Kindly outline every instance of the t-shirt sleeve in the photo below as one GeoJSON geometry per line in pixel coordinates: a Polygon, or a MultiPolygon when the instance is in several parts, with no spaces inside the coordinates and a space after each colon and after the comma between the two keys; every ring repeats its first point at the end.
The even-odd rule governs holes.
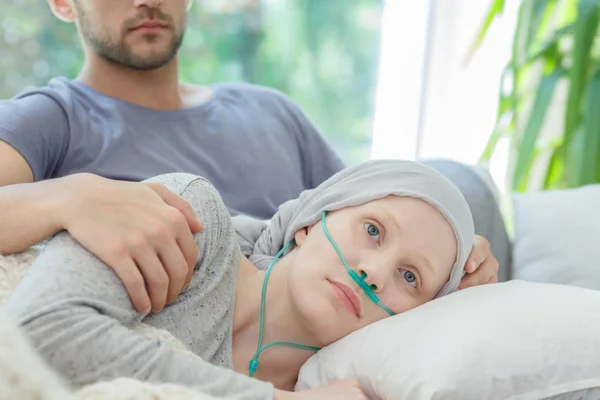
{"type": "MultiPolygon", "coordinates": [[[[250,378],[229,369],[210,364],[194,354],[179,349],[170,343],[152,338],[138,331],[136,327],[145,316],[134,309],[124,286],[114,271],[78,244],[67,233],[61,233],[49,242],[5,305],[7,311],[23,329],[34,346],[51,366],[73,383],[79,386],[120,377],[128,377],[151,382],[179,384],[206,394],[241,399],[273,400],[274,389],[272,384],[250,378]]],[[[195,269],[201,275],[205,264],[221,256],[230,232],[224,230],[231,226],[227,211],[215,189],[206,180],[185,174],[174,174],[165,179],[157,179],[190,203],[204,225],[204,231],[195,235],[199,255],[195,269]]],[[[190,286],[200,278],[195,275],[190,286]]],[[[186,315],[180,315],[181,321],[185,321],[186,315]]]]}
{"type": "Polygon", "coordinates": [[[305,189],[312,189],[316,187],[336,173],[345,168],[344,162],[340,158],[320,131],[298,104],[284,94],[280,94],[280,98],[283,103],[288,114],[292,129],[298,136],[303,164],[303,172],[305,189]]]}
{"type": "Polygon", "coordinates": [[[35,181],[51,178],[60,167],[68,148],[69,138],[69,128],[68,119],[64,109],[57,101],[48,95],[40,93],[33,93],[0,102],[0,139],[15,148],[24,158],[32,170],[35,181]]]}

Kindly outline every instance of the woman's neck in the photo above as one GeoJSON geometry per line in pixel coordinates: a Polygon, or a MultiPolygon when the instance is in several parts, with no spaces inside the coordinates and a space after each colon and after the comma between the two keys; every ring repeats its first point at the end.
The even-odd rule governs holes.
{"type": "MultiPolygon", "coordinates": [[[[233,334],[233,346],[234,362],[236,371],[247,374],[250,361],[257,351],[260,328],[261,298],[266,271],[260,271],[244,257],[242,257],[237,280],[233,334]]],[[[272,269],[268,279],[264,311],[264,321],[262,346],[275,342],[287,342],[316,347],[322,347],[306,327],[292,300],[288,285],[288,262],[290,257],[282,258],[272,269]]],[[[264,350],[259,357],[259,366],[254,376],[260,380],[272,382],[278,389],[293,390],[300,368],[314,353],[313,351],[278,345],[264,350]]]]}

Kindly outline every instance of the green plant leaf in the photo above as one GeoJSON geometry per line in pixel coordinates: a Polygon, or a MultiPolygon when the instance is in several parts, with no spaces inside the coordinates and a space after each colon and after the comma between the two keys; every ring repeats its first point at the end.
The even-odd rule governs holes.
{"type": "Polygon", "coordinates": [[[561,10],[560,17],[557,21],[558,24],[567,24],[571,23],[575,21],[577,17],[577,11],[578,3],[582,0],[561,0],[560,6],[561,10]]]}
{"type": "Polygon", "coordinates": [[[584,89],[589,77],[591,52],[595,34],[598,28],[598,0],[581,0],[577,6],[577,15],[574,28],[574,40],[572,54],[572,64],[569,70],[569,91],[567,101],[565,119],[564,140],[560,149],[560,153],[566,159],[568,156],[568,148],[574,136],[581,119],[581,105],[584,89]]]}
{"type": "Polygon", "coordinates": [[[539,3],[539,0],[522,1],[519,10],[516,28],[513,37],[513,41],[511,51],[511,67],[513,82],[512,98],[513,114],[512,118],[515,126],[519,125],[518,121],[520,117],[517,111],[519,103],[519,96],[520,88],[525,80],[530,85],[529,79],[525,79],[530,77],[530,68],[523,64],[527,57],[531,47],[531,29],[536,3],[539,3]]]}
{"type": "Polygon", "coordinates": [[[529,58],[529,54],[537,51],[538,43],[545,41],[546,34],[545,30],[548,29],[550,18],[555,7],[555,0],[526,0],[521,3],[517,24],[513,41],[513,51],[512,58],[518,68],[529,58]]]}
{"type": "Polygon", "coordinates": [[[547,110],[553,96],[556,85],[560,78],[564,75],[562,69],[557,69],[549,75],[544,76],[541,81],[530,113],[518,151],[512,186],[515,191],[522,192],[526,190],[529,172],[534,161],[534,157],[536,145],[539,133],[545,118],[547,110]]]}
{"type": "Polygon", "coordinates": [[[574,24],[569,24],[555,31],[551,37],[551,38],[546,41],[534,52],[529,54],[523,64],[529,64],[539,60],[540,58],[544,58],[548,56],[549,52],[554,51],[558,48],[559,42],[561,40],[566,36],[571,33],[574,28],[574,24]]]}
{"type": "Polygon", "coordinates": [[[472,45],[471,45],[464,62],[465,66],[467,64],[480,46],[484,39],[493,21],[503,13],[505,5],[505,0],[494,0],[491,4],[486,15],[482,25],[472,45]]]}
{"type": "Polygon", "coordinates": [[[557,0],[538,0],[534,5],[533,14],[532,29],[531,33],[533,37],[531,40],[532,48],[528,49],[528,54],[538,51],[538,48],[548,41],[548,37],[555,37],[556,29],[554,25],[554,16],[557,9],[557,0]]]}
{"type": "Polygon", "coordinates": [[[504,85],[504,81],[508,78],[508,74],[512,74],[511,65],[509,64],[503,71],[500,81],[500,92],[497,110],[496,121],[494,129],[487,142],[484,150],[478,162],[481,164],[488,164],[500,139],[508,132],[513,124],[513,115],[514,115],[512,102],[513,98],[511,93],[506,94],[502,88],[504,85]]]}
{"type": "MultiPolygon", "coordinates": [[[[600,113],[596,114],[600,107],[600,68],[597,63],[598,54],[592,53],[600,22],[600,0],[522,0],[513,39],[512,54],[508,69],[513,80],[510,94],[500,90],[495,127],[479,162],[489,161],[501,137],[512,133],[512,150],[515,154],[516,162],[511,170],[513,191],[526,191],[530,172],[538,155],[551,152],[550,162],[547,169],[544,184],[545,189],[569,187],[600,181],[600,113]],[[548,147],[540,148],[539,135],[555,91],[556,84],[562,78],[568,78],[568,97],[565,106],[565,118],[562,135],[548,147]],[[561,45],[571,44],[568,49],[561,45]],[[566,66],[563,61],[570,61],[566,66]]],[[[489,25],[487,18],[483,26],[489,25]]]]}
{"type": "Polygon", "coordinates": [[[543,189],[549,190],[552,189],[557,189],[565,186],[561,179],[564,175],[564,159],[560,157],[559,152],[558,148],[552,152],[547,170],[545,179],[543,185],[543,189]]]}
{"type": "Polygon", "coordinates": [[[545,39],[547,30],[556,7],[556,0],[529,0],[526,4],[522,4],[519,13],[517,32],[522,32],[525,38],[525,44],[515,35],[513,43],[513,58],[503,73],[501,81],[501,88],[510,73],[513,80],[513,91],[508,95],[501,89],[499,99],[495,127],[480,158],[479,163],[488,163],[500,139],[514,128],[516,124],[520,85],[522,80],[528,81],[532,74],[528,65],[544,58],[546,65],[557,65],[559,62],[547,63],[549,59],[559,60],[558,51],[558,41],[567,29],[558,31],[549,39],[545,39]],[[532,52],[536,40],[540,42],[536,52],[532,52]],[[520,63],[518,54],[527,55],[520,63]],[[524,44],[527,49],[519,50],[524,44]]]}
{"type": "Polygon", "coordinates": [[[505,128],[497,127],[494,129],[487,142],[484,150],[477,163],[484,165],[489,163],[494,152],[501,138],[511,132],[514,125],[510,120],[505,128]]]}
{"type": "Polygon", "coordinates": [[[574,173],[575,179],[572,186],[578,186],[600,182],[600,111],[600,75],[600,69],[597,69],[587,86],[586,91],[583,122],[581,128],[577,133],[577,147],[576,152],[577,156],[574,161],[574,173]]]}

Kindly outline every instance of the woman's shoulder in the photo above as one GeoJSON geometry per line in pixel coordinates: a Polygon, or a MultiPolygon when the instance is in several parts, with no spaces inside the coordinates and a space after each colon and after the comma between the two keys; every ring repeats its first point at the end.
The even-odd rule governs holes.
{"type": "Polygon", "coordinates": [[[221,200],[220,194],[208,179],[197,175],[186,173],[169,173],[152,177],[144,181],[146,183],[158,183],[163,185],[176,194],[182,197],[192,184],[197,188],[192,193],[186,193],[189,195],[198,196],[204,198],[216,198],[221,200]]]}
{"type": "Polygon", "coordinates": [[[163,185],[188,203],[204,227],[201,232],[195,234],[195,238],[198,249],[198,259],[196,265],[196,273],[200,269],[209,265],[216,268],[215,263],[229,263],[230,259],[239,258],[239,247],[229,211],[218,191],[209,180],[201,176],[185,173],[172,173],[155,176],[143,182],[150,183],[158,183],[163,185]]]}

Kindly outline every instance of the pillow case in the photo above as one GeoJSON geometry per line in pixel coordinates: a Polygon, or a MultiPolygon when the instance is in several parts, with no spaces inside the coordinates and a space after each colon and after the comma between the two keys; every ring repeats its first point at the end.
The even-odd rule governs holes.
{"type": "Polygon", "coordinates": [[[600,290],[600,185],[589,185],[580,188],[545,191],[513,195],[514,213],[514,248],[512,278],[529,281],[566,284],[600,290]]]}
{"type": "Polygon", "coordinates": [[[514,281],[469,288],[435,300],[405,313],[378,322],[353,333],[316,353],[302,367],[296,389],[301,390],[323,386],[337,379],[358,379],[370,399],[394,400],[399,399],[421,400],[444,399],[476,400],[592,399],[600,396],[600,292],[571,286],[514,281]]]}

